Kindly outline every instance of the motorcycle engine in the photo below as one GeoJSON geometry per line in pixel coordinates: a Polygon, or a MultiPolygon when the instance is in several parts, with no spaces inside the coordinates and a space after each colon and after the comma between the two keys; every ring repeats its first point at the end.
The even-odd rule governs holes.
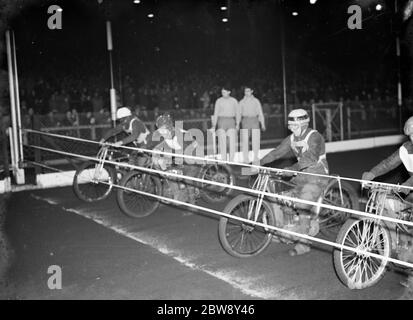
{"type": "MultiPolygon", "coordinates": [[[[194,188],[188,187],[182,180],[184,179],[172,177],[169,176],[163,185],[163,196],[176,200],[184,202],[194,203],[193,199],[194,197],[194,188]]],[[[173,174],[183,175],[183,171],[180,169],[170,169],[165,172],[175,173],[173,174]]]]}

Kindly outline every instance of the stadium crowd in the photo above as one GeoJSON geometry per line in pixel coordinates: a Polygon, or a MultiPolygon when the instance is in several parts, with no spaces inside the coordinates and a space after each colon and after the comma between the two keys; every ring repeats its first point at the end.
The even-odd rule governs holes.
{"type": "MultiPolygon", "coordinates": [[[[254,88],[254,93],[261,101],[264,113],[276,114],[282,112],[283,97],[282,82],[279,72],[274,72],[274,68],[264,68],[254,64],[234,70],[229,63],[223,62],[201,68],[189,64],[184,61],[183,63],[148,69],[133,68],[131,64],[123,65],[124,73],[118,71],[116,84],[118,105],[129,106],[143,121],[153,121],[163,110],[172,110],[176,119],[192,119],[209,118],[213,112],[214,103],[220,95],[221,84],[230,83],[232,90],[231,95],[239,101],[243,96],[243,86],[248,84],[254,88]]],[[[20,80],[20,100],[23,126],[31,127],[33,115],[41,115],[41,127],[67,126],[110,123],[110,106],[108,85],[109,77],[106,73],[87,72],[82,68],[69,72],[49,74],[38,77],[23,75],[20,80]]],[[[357,81],[345,81],[328,70],[318,67],[306,65],[298,72],[290,73],[287,84],[287,102],[292,105],[308,108],[315,102],[334,102],[339,101],[364,107],[363,101],[374,101],[376,106],[394,99],[395,89],[389,82],[384,85],[370,75],[359,76],[357,81]]],[[[2,113],[7,117],[8,107],[2,113]]]]}

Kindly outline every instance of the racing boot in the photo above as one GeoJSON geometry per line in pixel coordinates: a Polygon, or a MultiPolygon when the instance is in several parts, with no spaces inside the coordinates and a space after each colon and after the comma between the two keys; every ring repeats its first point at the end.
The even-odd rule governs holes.
{"type": "MultiPolygon", "coordinates": [[[[301,213],[299,216],[299,232],[303,234],[310,235],[312,236],[318,233],[319,230],[317,221],[314,219],[312,219],[310,215],[301,213]]],[[[308,245],[312,243],[309,240],[301,238],[297,244],[295,245],[294,249],[289,250],[289,255],[292,256],[301,255],[307,253],[311,250],[311,247],[308,245]]]]}
{"type": "MultiPolygon", "coordinates": [[[[311,250],[310,246],[303,243],[303,241],[301,241],[301,242],[295,245],[294,248],[289,250],[289,255],[292,256],[302,255],[311,251],[311,250]]],[[[308,243],[310,243],[309,241],[308,243]]]]}
{"type": "Polygon", "coordinates": [[[411,274],[413,273],[409,274],[406,280],[400,282],[401,285],[407,288],[407,290],[409,293],[413,293],[413,274],[411,274]]]}

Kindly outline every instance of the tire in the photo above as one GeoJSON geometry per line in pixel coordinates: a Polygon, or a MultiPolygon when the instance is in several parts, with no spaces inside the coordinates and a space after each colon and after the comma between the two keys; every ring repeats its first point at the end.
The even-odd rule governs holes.
{"type": "MultiPolygon", "coordinates": [[[[386,271],[387,260],[382,260],[378,258],[362,255],[358,255],[354,252],[344,249],[335,249],[333,256],[334,267],[338,277],[342,283],[351,289],[362,289],[370,287],[376,284],[384,275],[386,271]],[[359,262],[360,266],[356,266],[359,262]]],[[[362,220],[348,219],[339,231],[336,242],[342,245],[346,245],[354,248],[362,246],[364,241],[364,247],[370,252],[379,254],[388,259],[391,255],[391,237],[387,228],[381,223],[371,219],[360,219],[362,220]],[[377,227],[377,236],[373,237],[376,241],[368,241],[372,231],[377,227]],[[368,230],[371,233],[363,234],[363,230],[368,230]],[[380,243],[376,244],[378,238],[380,243]]]]}
{"type": "MultiPolygon", "coordinates": [[[[203,167],[199,175],[200,179],[209,180],[217,182],[224,183],[230,185],[234,185],[235,178],[230,167],[226,165],[218,164],[208,164],[203,167]]],[[[200,193],[201,198],[205,201],[209,203],[221,203],[227,200],[227,197],[231,195],[234,189],[227,187],[227,188],[209,184],[205,183],[200,183],[199,187],[200,193]]]]}
{"type": "MultiPolygon", "coordinates": [[[[139,218],[145,217],[151,214],[159,207],[160,203],[157,199],[120,188],[117,189],[117,201],[120,208],[128,217],[139,218]]],[[[142,191],[156,195],[160,195],[162,190],[162,186],[159,178],[153,175],[141,172],[142,171],[131,171],[125,174],[119,184],[121,187],[125,187],[142,191]]]]}
{"type": "MultiPolygon", "coordinates": [[[[322,203],[329,204],[344,208],[358,210],[360,209],[359,198],[357,192],[353,186],[346,181],[341,181],[343,200],[343,205],[341,201],[339,185],[337,180],[333,179],[328,184],[323,194],[322,203]]],[[[350,216],[351,214],[337,210],[333,210],[325,208],[321,208],[319,215],[320,232],[324,235],[330,237],[335,237],[340,228],[350,216]]]]}
{"type": "Polygon", "coordinates": [[[97,180],[94,180],[94,174],[97,173],[95,169],[98,163],[89,161],[83,163],[76,171],[73,181],[73,188],[74,192],[78,198],[84,201],[88,202],[92,202],[102,200],[108,197],[116,180],[116,171],[112,166],[108,165],[104,165],[101,172],[97,174],[97,180]],[[89,181],[88,183],[84,183],[85,181],[89,181]]]}
{"type": "MultiPolygon", "coordinates": [[[[233,220],[223,217],[219,221],[219,229],[218,231],[220,242],[225,251],[229,253],[230,255],[241,258],[246,258],[256,256],[265,250],[271,241],[272,235],[271,231],[259,226],[249,225],[236,220],[233,220]],[[250,250],[243,250],[242,242],[245,238],[245,244],[250,243],[250,250]],[[241,246],[235,246],[235,244],[240,236],[241,238],[241,246]],[[239,237],[233,240],[232,239],[237,232],[239,233],[239,237]],[[253,241],[257,240],[255,244],[253,241]]],[[[225,208],[224,212],[232,215],[247,218],[246,210],[251,200],[252,201],[256,201],[256,197],[241,194],[232,199],[225,208]]],[[[256,221],[270,225],[275,225],[275,220],[273,212],[268,202],[264,201],[263,200],[260,215],[256,221]]]]}

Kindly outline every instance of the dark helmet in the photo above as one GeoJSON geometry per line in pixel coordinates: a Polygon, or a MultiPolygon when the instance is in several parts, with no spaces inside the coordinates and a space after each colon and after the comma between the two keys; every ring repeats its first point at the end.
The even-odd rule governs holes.
{"type": "Polygon", "coordinates": [[[162,126],[166,126],[168,129],[172,130],[173,126],[173,120],[172,116],[168,113],[164,113],[157,117],[155,122],[156,126],[158,129],[162,127],[162,126]]]}

